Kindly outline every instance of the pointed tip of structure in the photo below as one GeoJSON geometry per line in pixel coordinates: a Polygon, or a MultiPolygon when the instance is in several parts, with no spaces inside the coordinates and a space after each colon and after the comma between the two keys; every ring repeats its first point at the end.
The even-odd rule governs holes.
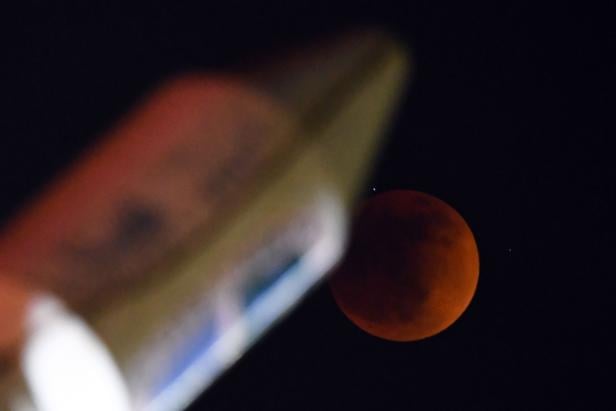
{"type": "Polygon", "coordinates": [[[408,49],[396,38],[383,30],[370,28],[353,30],[334,37],[317,41],[310,46],[288,53],[281,58],[275,59],[257,67],[244,77],[253,85],[287,105],[292,111],[303,113],[312,110],[324,100],[338,97],[347,92],[352,92],[355,87],[360,87],[363,82],[373,79],[388,68],[393,68],[398,75],[401,89],[409,76],[410,59],[408,49]]]}

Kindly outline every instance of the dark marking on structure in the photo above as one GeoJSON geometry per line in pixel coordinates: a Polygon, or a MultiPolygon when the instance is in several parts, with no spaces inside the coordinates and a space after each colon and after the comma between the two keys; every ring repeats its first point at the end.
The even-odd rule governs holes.
{"type": "Polygon", "coordinates": [[[133,201],[124,203],[118,211],[117,220],[115,226],[116,228],[109,245],[113,247],[125,248],[139,245],[148,240],[154,237],[162,231],[164,227],[164,221],[161,213],[150,205],[143,203],[133,201]]]}
{"type": "Polygon", "coordinates": [[[115,215],[111,216],[112,222],[109,233],[99,240],[90,242],[82,241],[78,238],[63,244],[63,252],[68,260],[69,269],[75,273],[72,283],[74,287],[85,288],[104,288],[104,284],[113,285],[108,283],[110,278],[116,278],[131,279],[140,270],[146,267],[149,262],[147,255],[160,247],[166,225],[163,213],[151,204],[138,200],[127,200],[116,209],[115,215]]]}

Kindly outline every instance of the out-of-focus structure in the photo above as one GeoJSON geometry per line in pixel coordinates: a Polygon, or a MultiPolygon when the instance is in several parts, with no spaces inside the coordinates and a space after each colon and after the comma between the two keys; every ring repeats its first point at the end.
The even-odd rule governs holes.
{"type": "Polygon", "coordinates": [[[408,75],[408,65],[404,50],[387,36],[375,31],[346,35],[248,73],[212,76],[195,74],[172,79],[147,98],[105,138],[15,219],[0,236],[0,284],[2,332],[0,336],[0,408],[13,411],[134,410],[161,411],[181,410],[222,373],[334,266],[344,250],[349,211],[373,160],[385,128],[408,75]]]}

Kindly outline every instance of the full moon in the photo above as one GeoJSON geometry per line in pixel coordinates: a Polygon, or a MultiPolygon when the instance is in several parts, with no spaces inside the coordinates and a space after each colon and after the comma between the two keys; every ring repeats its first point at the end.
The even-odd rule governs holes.
{"type": "Polygon", "coordinates": [[[394,341],[414,341],[432,336],[444,330],[456,321],[468,306],[476,290],[479,272],[479,254],[473,234],[463,218],[451,206],[436,198],[420,192],[407,190],[399,190],[384,193],[370,198],[359,211],[355,221],[348,251],[344,259],[330,279],[330,287],[334,298],[343,313],[357,326],[368,333],[381,338],[394,341]]]}

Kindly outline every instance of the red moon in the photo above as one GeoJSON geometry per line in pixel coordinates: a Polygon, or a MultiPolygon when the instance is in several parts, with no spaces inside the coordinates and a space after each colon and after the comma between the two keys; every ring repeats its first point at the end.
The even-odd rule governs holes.
{"type": "Polygon", "coordinates": [[[384,339],[396,341],[415,341],[435,335],[448,327],[456,321],[468,306],[476,290],[479,272],[479,254],[473,234],[464,220],[451,206],[436,198],[420,192],[405,190],[385,192],[368,200],[357,214],[347,256],[329,280],[333,297],[344,314],[357,326],[368,333],[384,339]]]}

